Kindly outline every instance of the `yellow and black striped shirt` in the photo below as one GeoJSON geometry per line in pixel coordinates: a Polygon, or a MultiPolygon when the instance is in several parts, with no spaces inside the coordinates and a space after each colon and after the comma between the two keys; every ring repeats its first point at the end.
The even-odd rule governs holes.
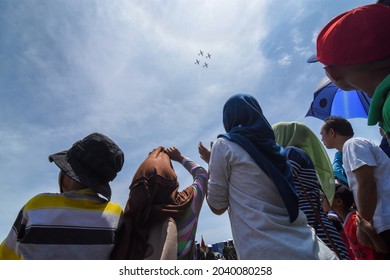
{"type": "Polygon", "coordinates": [[[49,260],[84,259],[88,260],[97,259],[108,259],[114,244],[116,232],[123,213],[120,204],[105,201],[90,189],[84,189],[61,194],[43,193],[32,198],[24,205],[7,237],[0,246],[0,259],[28,259],[49,260]]]}

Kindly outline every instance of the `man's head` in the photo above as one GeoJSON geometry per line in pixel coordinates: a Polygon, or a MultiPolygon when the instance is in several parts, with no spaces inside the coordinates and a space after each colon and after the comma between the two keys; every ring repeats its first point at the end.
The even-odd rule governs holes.
{"type": "Polygon", "coordinates": [[[68,150],[53,154],[49,156],[49,161],[55,163],[61,170],[67,176],[79,183],[93,190],[97,193],[103,196],[109,201],[111,197],[111,189],[109,182],[113,180],[122,168],[124,161],[124,155],[122,151],[111,139],[104,135],[99,133],[92,133],[83,139],[74,143],[72,147],[68,150]]]}
{"type": "Polygon", "coordinates": [[[340,142],[345,142],[348,139],[354,136],[354,132],[352,126],[349,121],[344,118],[336,116],[330,116],[324,120],[320,133],[322,137],[322,141],[327,148],[340,148],[339,146],[340,142]],[[343,139],[338,139],[341,137],[343,139]]]}

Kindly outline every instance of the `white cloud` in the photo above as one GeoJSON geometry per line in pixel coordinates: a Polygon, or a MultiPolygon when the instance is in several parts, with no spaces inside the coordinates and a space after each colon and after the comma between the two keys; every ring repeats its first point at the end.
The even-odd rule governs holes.
{"type": "Polygon", "coordinates": [[[291,63],[292,59],[290,55],[288,54],[284,54],[278,61],[279,64],[283,67],[289,66],[291,63]]]}

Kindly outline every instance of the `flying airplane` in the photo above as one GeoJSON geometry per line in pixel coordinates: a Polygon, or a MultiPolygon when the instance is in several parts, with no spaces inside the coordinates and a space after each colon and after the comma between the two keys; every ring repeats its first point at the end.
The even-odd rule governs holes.
{"type": "Polygon", "coordinates": [[[203,66],[203,67],[208,68],[208,64],[205,62],[203,66]]]}
{"type": "Polygon", "coordinates": [[[203,51],[201,49],[200,52],[201,53],[197,54],[203,56],[203,51]]]}
{"type": "Polygon", "coordinates": [[[200,61],[196,59],[196,62],[195,60],[194,64],[198,64],[199,66],[200,61]]]}
{"type": "Polygon", "coordinates": [[[208,53],[206,57],[207,58],[211,59],[211,55],[208,53]]]}

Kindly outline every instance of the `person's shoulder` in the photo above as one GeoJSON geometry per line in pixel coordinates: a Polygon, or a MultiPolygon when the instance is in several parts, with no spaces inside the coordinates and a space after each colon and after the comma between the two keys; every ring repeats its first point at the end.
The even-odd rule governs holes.
{"type": "Polygon", "coordinates": [[[215,148],[227,150],[241,150],[242,148],[239,144],[225,137],[218,137],[216,141],[213,144],[213,149],[215,145],[215,148]]]}
{"type": "Polygon", "coordinates": [[[361,137],[353,137],[349,139],[344,143],[344,147],[348,147],[355,146],[362,147],[373,146],[377,146],[374,142],[369,139],[361,137]]]}
{"type": "Polygon", "coordinates": [[[34,201],[44,199],[54,198],[61,197],[64,195],[60,193],[52,193],[46,192],[48,193],[40,193],[33,196],[30,200],[30,201],[34,201]]]}
{"type": "Polygon", "coordinates": [[[121,205],[119,203],[111,201],[107,202],[106,212],[107,211],[114,213],[121,214],[123,213],[123,209],[121,205]]]}
{"type": "Polygon", "coordinates": [[[294,161],[302,165],[306,165],[308,167],[312,167],[312,162],[310,157],[304,150],[293,146],[290,146],[286,148],[286,153],[287,157],[290,161],[294,161]]]}
{"type": "Polygon", "coordinates": [[[223,145],[230,142],[233,142],[231,141],[225,137],[221,136],[217,138],[213,143],[213,148],[215,144],[216,145],[223,145]]]}
{"type": "Polygon", "coordinates": [[[59,193],[39,193],[29,199],[25,205],[25,209],[27,209],[34,208],[42,206],[48,202],[49,201],[57,199],[60,197],[64,196],[63,195],[59,193]]]}
{"type": "Polygon", "coordinates": [[[234,142],[224,137],[219,137],[213,142],[212,151],[225,151],[229,149],[231,149],[232,145],[235,144],[234,142]]]}
{"type": "Polygon", "coordinates": [[[307,153],[302,149],[294,146],[289,146],[285,148],[285,150],[287,155],[295,155],[293,156],[298,157],[307,158],[308,157],[307,153]]]}

